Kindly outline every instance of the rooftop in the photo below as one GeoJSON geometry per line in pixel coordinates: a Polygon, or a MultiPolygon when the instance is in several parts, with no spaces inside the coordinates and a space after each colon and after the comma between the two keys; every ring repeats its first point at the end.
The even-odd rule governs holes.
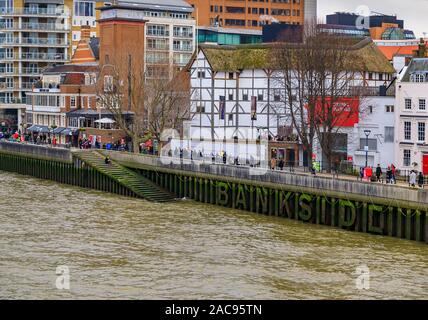
{"type": "MultiPolygon", "coordinates": [[[[119,0],[115,5],[114,3],[111,7],[124,9],[143,10],[145,9],[150,10],[158,10],[162,11],[166,10],[176,12],[185,12],[189,13],[193,12],[193,7],[183,0],[161,0],[163,1],[155,0],[131,0],[123,1],[119,0]]],[[[101,7],[100,10],[105,10],[109,8],[109,6],[101,7]]],[[[96,1],[99,2],[105,2],[103,1],[96,1]]]]}
{"type": "MultiPolygon", "coordinates": [[[[260,69],[272,67],[269,55],[276,44],[260,44],[258,45],[220,46],[206,45],[201,45],[200,48],[204,53],[208,60],[212,68],[216,71],[237,71],[247,69],[260,69]]],[[[370,39],[365,39],[360,41],[350,42],[349,51],[351,55],[349,64],[350,69],[355,68],[362,71],[366,71],[391,74],[395,73],[395,69],[378,48],[370,39]]]]}
{"type": "Polygon", "coordinates": [[[428,73],[428,58],[413,58],[410,63],[401,81],[404,82],[409,82],[411,74],[418,73],[428,73]]]}

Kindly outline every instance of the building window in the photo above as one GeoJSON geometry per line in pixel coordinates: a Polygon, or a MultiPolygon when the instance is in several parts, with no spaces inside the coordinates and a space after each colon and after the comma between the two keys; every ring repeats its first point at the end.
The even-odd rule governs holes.
{"type": "Polygon", "coordinates": [[[281,101],[281,97],[280,90],[274,90],[274,101],[277,102],[281,101]]]}
{"type": "Polygon", "coordinates": [[[418,125],[418,141],[423,142],[425,142],[425,123],[423,122],[419,122],[418,125]]]}
{"type": "Polygon", "coordinates": [[[82,16],[91,17],[95,16],[94,6],[94,2],[92,1],[76,1],[74,4],[74,11],[73,15],[76,16],[82,16]]]}
{"type": "Polygon", "coordinates": [[[411,140],[411,122],[406,121],[405,123],[404,121],[404,139],[407,140],[411,140]]]}
{"type": "Polygon", "coordinates": [[[410,166],[411,160],[411,150],[403,150],[403,165],[407,167],[410,166]]]}
{"type": "Polygon", "coordinates": [[[406,98],[405,101],[405,109],[407,110],[411,110],[412,108],[412,100],[408,98],[406,98]]]}
{"type": "Polygon", "coordinates": [[[233,114],[228,114],[228,123],[229,125],[233,125],[233,117],[234,119],[233,114]]]}
{"type": "Polygon", "coordinates": [[[420,74],[415,74],[411,77],[413,78],[413,82],[419,83],[424,82],[425,82],[425,79],[424,75],[420,74]]]}
{"type": "Polygon", "coordinates": [[[377,151],[377,139],[372,139],[360,138],[360,150],[365,150],[365,148],[368,142],[369,151],[377,151]]]}
{"type": "Polygon", "coordinates": [[[199,113],[205,113],[205,103],[199,103],[196,107],[196,112],[199,113]]]}
{"type": "Polygon", "coordinates": [[[201,79],[206,77],[205,71],[198,71],[198,78],[200,78],[201,79]]]}
{"type": "Polygon", "coordinates": [[[370,114],[374,113],[373,112],[373,106],[369,106],[368,109],[370,114]]]}
{"type": "Polygon", "coordinates": [[[76,98],[75,96],[71,96],[70,99],[70,106],[71,108],[75,108],[76,106],[76,98]]]}
{"type": "Polygon", "coordinates": [[[389,105],[385,106],[386,111],[385,109],[385,111],[388,113],[393,113],[394,111],[394,105],[389,105]]]}
{"type": "Polygon", "coordinates": [[[247,90],[243,91],[242,101],[243,100],[244,101],[248,101],[249,97],[248,92],[248,90],[247,90]]]}
{"type": "Polygon", "coordinates": [[[426,110],[426,100],[424,99],[419,99],[419,110],[426,110]]]}
{"type": "Polygon", "coordinates": [[[260,92],[258,92],[257,99],[259,101],[264,101],[264,95],[262,91],[260,92]]]}
{"type": "Polygon", "coordinates": [[[234,73],[233,72],[229,72],[228,75],[229,80],[235,79],[234,78],[234,73]]]}
{"type": "Polygon", "coordinates": [[[394,127],[385,127],[385,135],[384,142],[387,143],[393,143],[394,141],[394,127]]]}

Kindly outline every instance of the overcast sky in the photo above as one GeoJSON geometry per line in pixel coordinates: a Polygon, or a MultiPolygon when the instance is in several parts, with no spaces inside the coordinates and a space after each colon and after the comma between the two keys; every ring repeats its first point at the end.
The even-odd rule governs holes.
{"type": "Polygon", "coordinates": [[[410,29],[414,31],[417,37],[423,36],[423,33],[426,32],[428,37],[428,0],[318,0],[318,17],[325,20],[325,15],[339,11],[355,12],[359,6],[364,5],[368,7],[371,11],[389,14],[397,15],[399,20],[400,19],[404,20],[406,30],[410,29]]]}

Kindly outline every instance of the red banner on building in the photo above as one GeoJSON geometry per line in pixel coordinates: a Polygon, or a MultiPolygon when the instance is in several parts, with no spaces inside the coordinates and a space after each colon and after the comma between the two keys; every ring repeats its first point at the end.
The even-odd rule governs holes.
{"type": "Polygon", "coordinates": [[[323,102],[321,98],[317,102],[315,114],[319,123],[323,123],[330,122],[329,126],[334,127],[354,127],[355,124],[359,123],[359,114],[360,102],[359,98],[338,98],[334,101],[332,106],[331,98],[326,98],[323,102]]]}

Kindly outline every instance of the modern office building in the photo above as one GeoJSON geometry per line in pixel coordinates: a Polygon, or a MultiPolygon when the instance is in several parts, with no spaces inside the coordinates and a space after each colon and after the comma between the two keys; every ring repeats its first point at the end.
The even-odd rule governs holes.
{"type": "Polygon", "coordinates": [[[0,2],[0,124],[6,129],[16,129],[26,122],[23,112],[25,107],[26,92],[31,91],[34,81],[39,78],[42,69],[50,65],[63,63],[68,61],[70,57],[71,29],[70,23],[71,13],[65,8],[72,7],[72,0],[52,0],[48,1],[30,0],[8,0],[0,2]]]}
{"type": "Polygon", "coordinates": [[[202,26],[197,28],[197,39],[199,44],[208,44],[229,45],[250,44],[263,43],[262,32],[258,30],[244,29],[225,28],[219,27],[204,27],[202,26]]]}
{"type": "Polygon", "coordinates": [[[261,30],[263,25],[272,23],[303,24],[305,20],[316,20],[316,13],[317,1],[315,0],[254,0],[250,1],[222,0],[185,0],[195,8],[194,16],[198,22],[198,26],[217,26],[229,28],[239,28],[256,29],[261,30]]]}
{"type": "Polygon", "coordinates": [[[398,16],[381,14],[374,14],[368,17],[364,17],[364,19],[360,21],[361,17],[355,13],[337,12],[327,16],[326,21],[327,25],[335,26],[336,31],[343,25],[343,30],[352,29],[360,29],[369,32],[370,37],[374,40],[401,40],[416,39],[413,31],[404,29],[404,21],[396,18],[398,16]]]}

